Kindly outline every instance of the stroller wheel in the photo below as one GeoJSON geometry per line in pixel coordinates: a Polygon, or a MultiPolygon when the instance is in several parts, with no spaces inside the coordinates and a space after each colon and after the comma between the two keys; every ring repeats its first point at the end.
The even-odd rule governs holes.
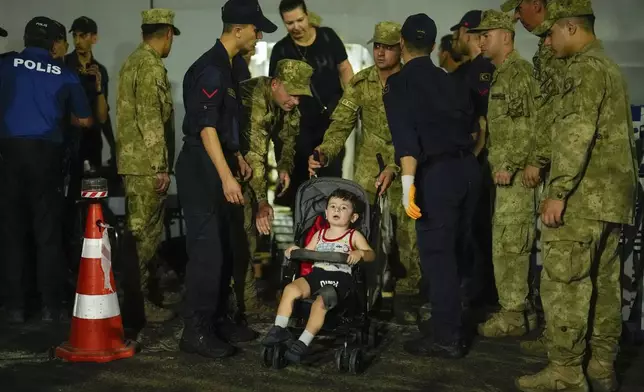
{"type": "Polygon", "coordinates": [[[349,371],[349,356],[348,352],[346,348],[340,348],[342,349],[337,349],[335,352],[335,360],[337,369],[341,372],[345,372],[349,371]]]}
{"type": "Polygon", "coordinates": [[[371,322],[369,326],[368,337],[368,347],[370,348],[374,348],[377,346],[378,338],[378,326],[375,322],[371,322]]]}
{"type": "Polygon", "coordinates": [[[272,367],[275,369],[282,369],[287,366],[287,361],[285,357],[286,349],[285,345],[279,344],[281,345],[276,346],[273,351],[272,362],[272,367]]]}
{"type": "Polygon", "coordinates": [[[363,352],[361,348],[355,348],[351,351],[349,363],[349,368],[350,372],[354,374],[358,374],[362,373],[363,369],[363,352]]]}
{"type": "Polygon", "coordinates": [[[262,363],[264,367],[270,368],[273,364],[273,359],[275,350],[275,347],[267,347],[263,346],[261,350],[262,363]]]}

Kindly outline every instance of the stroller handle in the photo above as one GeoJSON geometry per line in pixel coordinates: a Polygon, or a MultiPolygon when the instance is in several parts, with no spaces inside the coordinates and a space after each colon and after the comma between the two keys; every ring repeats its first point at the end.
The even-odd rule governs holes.
{"type": "Polygon", "coordinates": [[[327,262],[333,264],[347,264],[348,254],[337,252],[319,252],[303,249],[296,249],[291,252],[291,261],[302,261],[323,262],[327,262]]]}

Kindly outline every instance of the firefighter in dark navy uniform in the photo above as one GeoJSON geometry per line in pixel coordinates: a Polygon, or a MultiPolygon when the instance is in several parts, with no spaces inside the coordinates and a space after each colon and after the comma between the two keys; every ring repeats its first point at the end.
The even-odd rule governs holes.
{"type": "Polygon", "coordinates": [[[462,251],[469,240],[470,227],[481,179],[479,166],[472,152],[474,141],[471,136],[471,118],[473,111],[470,99],[463,84],[432,63],[430,55],[435,46],[436,26],[433,20],[425,14],[415,14],[406,20],[401,31],[401,44],[404,67],[400,72],[389,77],[383,97],[396,155],[402,167],[403,204],[408,216],[415,220],[422,270],[430,286],[428,294],[432,309],[430,337],[405,343],[405,350],[414,355],[459,358],[466,354],[461,341],[461,300],[458,268],[465,256],[462,251]]]}
{"type": "Polygon", "coordinates": [[[186,113],[183,124],[184,144],[177,162],[176,173],[179,198],[184,210],[187,232],[187,250],[189,259],[185,277],[186,297],[183,312],[185,327],[180,344],[181,350],[212,358],[231,356],[235,350],[231,344],[253,340],[258,335],[245,325],[229,318],[227,306],[233,267],[233,240],[230,235],[230,222],[234,218],[236,209],[245,202],[240,181],[250,179],[252,171],[240,152],[239,118],[241,107],[239,84],[248,72],[248,66],[242,55],[252,51],[263,32],[272,33],[278,28],[264,16],[256,0],[229,0],[222,8],[223,33],[212,49],[203,54],[188,70],[182,83],[186,113]]]}

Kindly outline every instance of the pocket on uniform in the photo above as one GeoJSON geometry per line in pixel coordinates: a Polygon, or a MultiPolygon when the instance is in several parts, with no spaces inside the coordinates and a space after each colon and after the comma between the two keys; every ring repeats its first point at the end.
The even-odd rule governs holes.
{"type": "Polygon", "coordinates": [[[530,253],[532,246],[532,239],[531,241],[533,230],[530,225],[508,225],[498,226],[494,228],[495,241],[497,241],[504,253],[519,254],[530,253]]]}
{"type": "Polygon", "coordinates": [[[593,247],[593,239],[587,228],[577,227],[563,226],[556,229],[545,228],[542,232],[542,237],[544,252],[543,263],[543,267],[552,281],[564,283],[569,283],[589,277],[592,263],[593,247]]]}

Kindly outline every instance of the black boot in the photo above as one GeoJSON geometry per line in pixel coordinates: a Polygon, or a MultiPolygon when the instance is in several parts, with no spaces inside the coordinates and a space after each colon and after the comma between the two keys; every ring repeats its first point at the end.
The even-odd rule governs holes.
{"type": "Polygon", "coordinates": [[[215,359],[232,356],[235,352],[235,348],[222,340],[218,337],[216,329],[212,322],[212,318],[201,315],[193,315],[192,317],[184,319],[185,327],[179,345],[180,350],[189,353],[195,353],[202,356],[215,359]]]}
{"type": "Polygon", "coordinates": [[[253,341],[260,335],[248,326],[244,317],[238,317],[238,320],[233,320],[228,317],[223,317],[216,322],[217,333],[220,338],[230,343],[241,343],[253,341]]]}

